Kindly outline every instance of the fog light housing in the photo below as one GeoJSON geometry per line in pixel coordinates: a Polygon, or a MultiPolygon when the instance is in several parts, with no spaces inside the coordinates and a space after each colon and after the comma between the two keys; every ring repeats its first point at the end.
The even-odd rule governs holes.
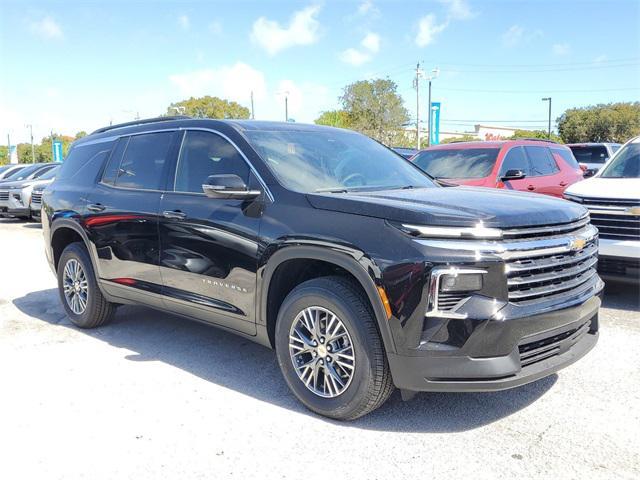
{"type": "Polygon", "coordinates": [[[441,277],[441,292],[468,292],[481,290],[483,285],[482,273],[455,273],[453,274],[446,274],[441,277]]]}

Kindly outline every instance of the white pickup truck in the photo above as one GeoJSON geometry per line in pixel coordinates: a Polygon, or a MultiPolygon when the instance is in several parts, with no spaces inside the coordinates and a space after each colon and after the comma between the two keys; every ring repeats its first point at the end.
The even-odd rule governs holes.
{"type": "Polygon", "coordinates": [[[566,199],[582,204],[590,210],[591,221],[599,230],[599,252],[598,269],[602,277],[615,280],[636,283],[640,282],[640,136],[629,140],[606,164],[595,176],[572,185],[563,193],[566,199]]]}

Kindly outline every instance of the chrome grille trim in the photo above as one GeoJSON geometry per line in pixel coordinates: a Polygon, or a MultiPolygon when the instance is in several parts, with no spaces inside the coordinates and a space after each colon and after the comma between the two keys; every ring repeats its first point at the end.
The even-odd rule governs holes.
{"type": "MultiPolygon", "coordinates": [[[[598,259],[594,256],[576,265],[558,270],[554,270],[550,272],[522,277],[514,277],[508,279],[508,286],[518,286],[527,285],[533,283],[543,282],[557,280],[567,277],[576,276],[594,267],[597,263],[598,259]]],[[[564,262],[564,266],[569,262],[564,262]]],[[[534,269],[538,269],[537,265],[534,269]]]]}
{"type": "Polygon", "coordinates": [[[589,215],[587,214],[578,220],[570,223],[540,227],[509,229],[503,229],[503,237],[508,239],[508,238],[528,236],[534,236],[540,234],[550,234],[548,233],[558,234],[577,230],[585,226],[589,223],[589,215]]]}
{"type": "Polygon", "coordinates": [[[0,201],[7,201],[9,198],[9,194],[8,190],[2,190],[4,191],[0,191],[0,201]]]}

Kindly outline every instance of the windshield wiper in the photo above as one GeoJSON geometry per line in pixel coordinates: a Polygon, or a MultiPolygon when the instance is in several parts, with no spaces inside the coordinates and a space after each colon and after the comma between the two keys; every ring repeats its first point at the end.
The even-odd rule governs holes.
{"type": "Polygon", "coordinates": [[[348,189],[344,188],[341,188],[331,187],[329,188],[323,188],[317,189],[316,188],[315,193],[348,193],[348,189]]]}

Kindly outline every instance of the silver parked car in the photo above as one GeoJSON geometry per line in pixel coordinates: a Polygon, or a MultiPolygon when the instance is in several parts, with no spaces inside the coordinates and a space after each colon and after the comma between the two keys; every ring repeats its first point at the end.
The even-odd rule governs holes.
{"type": "Polygon", "coordinates": [[[578,143],[574,144],[566,144],[572,151],[578,163],[586,166],[585,176],[593,176],[613,155],[622,145],[618,143],[578,143]]]}
{"type": "Polygon", "coordinates": [[[8,177],[8,181],[0,182],[0,216],[9,217],[14,217],[28,219],[32,216],[30,206],[32,191],[34,187],[42,182],[48,183],[52,181],[60,164],[58,163],[49,163],[47,164],[35,164],[25,168],[16,175],[8,177]]]}

